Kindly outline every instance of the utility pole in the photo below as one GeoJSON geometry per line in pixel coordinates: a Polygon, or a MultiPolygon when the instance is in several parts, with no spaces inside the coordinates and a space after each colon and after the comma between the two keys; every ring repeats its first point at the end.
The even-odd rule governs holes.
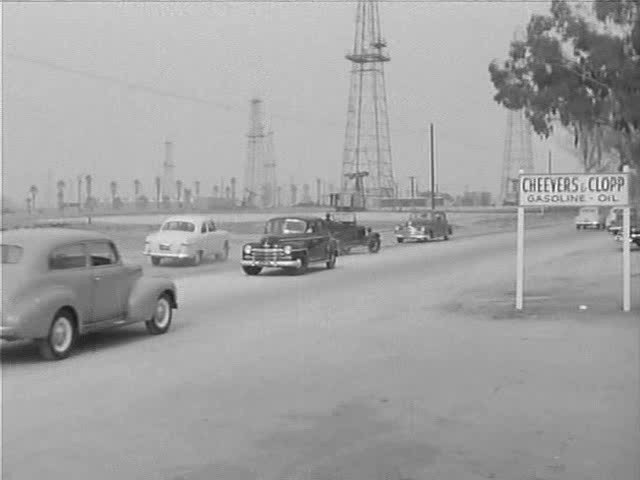
{"type": "Polygon", "coordinates": [[[430,186],[431,192],[431,209],[435,211],[435,168],[434,145],[434,126],[432,122],[430,125],[430,166],[431,188],[430,186]]]}

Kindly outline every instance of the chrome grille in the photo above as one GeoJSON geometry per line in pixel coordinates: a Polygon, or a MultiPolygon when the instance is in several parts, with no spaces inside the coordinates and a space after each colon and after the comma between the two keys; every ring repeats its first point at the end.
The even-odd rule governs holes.
{"type": "Polygon", "coordinates": [[[283,249],[277,248],[252,248],[252,259],[259,261],[275,261],[282,258],[281,257],[285,255],[283,249]]]}

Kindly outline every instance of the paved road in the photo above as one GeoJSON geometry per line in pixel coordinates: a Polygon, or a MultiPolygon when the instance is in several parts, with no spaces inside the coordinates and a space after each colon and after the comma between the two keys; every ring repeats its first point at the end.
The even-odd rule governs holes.
{"type": "Polygon", "coordinates": [[[609,265],[618,264],[619,250],[603,232],[579,234],[570,226],[530,231],[527,240],[527,267],[532,295],[527,304],[538,314],[520,317],[511,313],[515,251],[513,233],[386,249],[379,254],[342,257],[335,271],[319,269],[299,278],[274,273],[251,278],[234,272],[179,278],[180,305],[171,334],[152,338],[137,326],[84,338],[76,355],[62,362],[42,363],[31,346],[6,346],[3,361],[3,478],[7,480],[54,479],[288,480],[575,479],[629,480],[637,477],[638,336],[637,317],[615,313],[617,298],[598,302],[586,277],[584,290],[572,285],[566,274],[573,268],[580,274],[607,274],[609,265]],[[576,320],[574,302],[589,303],[599,313],[576,320]]]}

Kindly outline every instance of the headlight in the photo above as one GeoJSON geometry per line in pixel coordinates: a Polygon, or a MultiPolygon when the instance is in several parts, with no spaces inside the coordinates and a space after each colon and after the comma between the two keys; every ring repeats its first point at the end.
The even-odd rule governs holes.
{"type": "Polygon", "coordinates": [[[243,252],[248,255],[249,254],[251,254],[252,249],[251,245],[245,245],[243,249],[243,252]]]}
{"type": "Polygon", "coordinates": [[[394,231],[398,231],[400,230],[400,226],[397,225],[394,227],[394,231]]]}
{"type": "Polygon", "coordinates": [[[286,245],[283,250],[285,255],[290,255],[292,251],[292,247],[290,245],[286,245]]]}

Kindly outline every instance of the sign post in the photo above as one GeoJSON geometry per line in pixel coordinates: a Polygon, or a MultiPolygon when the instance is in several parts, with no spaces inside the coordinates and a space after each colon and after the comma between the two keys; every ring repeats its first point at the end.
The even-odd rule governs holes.
{"type": "Polygon", "coordinates": [[[520,171],[519,180],[519,194],[517,234],[516,308],[516,310],[523,310],[524,282],[524,208],[541,206],[580,207],[589,206],[604,207],[619,206],[623,207],[623,253],[622,257],[623,263],[622,273],[623,277],[622,307],[625,312],[630,311],[630,247],[629,243],[630,235],[629,180],[628,166],[622,173],[590,174],[573,173],[565,174],[525,174],[520,171]]]}
{"type": "MultiPolygon", "coordinates": [[[[623,223],[622,230],[623,256],[622,260],[623,264],[623,311],[628,312],[630,311],[630,283],[631,279],[630,262],[630,209],[627,202],[627,206],[623,210],[623,223]]],[[[624,173],[628,175],[629,168],[626,164],[624,167],[624,173]]]]}

